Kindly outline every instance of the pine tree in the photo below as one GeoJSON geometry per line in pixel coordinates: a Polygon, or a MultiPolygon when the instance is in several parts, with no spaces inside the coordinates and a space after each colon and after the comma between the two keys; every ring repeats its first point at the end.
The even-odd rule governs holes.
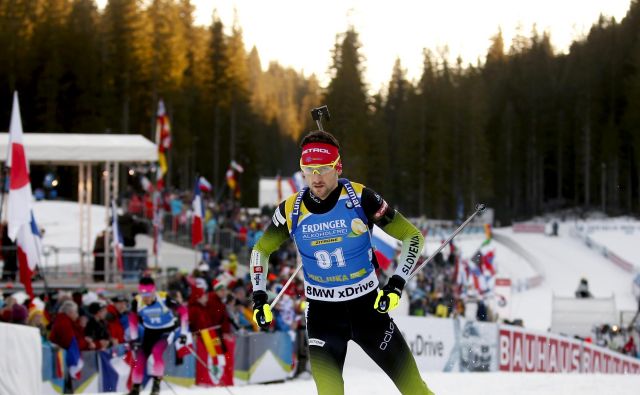
{"type": "Polygon", "coordinates": [[[338,139],[341,143],[341,154],[344,165],[344,173],[346,177],[366,183],[366,166],[368,166],[368,136],[369,124],[368,101],[365,85],[362,78],[363,68],[363,58],[359,51],[360,45],[356,31],[352,28],[337,37],[333,55],[333,63],[331,67],[332,78],[327,89],[325,101],[331,111],[331,125],[327,127],[338,139]]]}

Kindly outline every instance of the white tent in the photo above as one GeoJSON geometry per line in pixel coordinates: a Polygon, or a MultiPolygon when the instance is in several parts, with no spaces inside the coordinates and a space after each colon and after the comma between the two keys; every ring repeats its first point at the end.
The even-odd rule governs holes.
{"type": "MultiPolygon", "coordinates": [[[[77,134],[55,133],[24,133],[24,144],[27,157],[30,163],[49,163],[63,165],[84,163],[123,162],[156,162],[158,157],[156,145],[141,135],[109,134],[77,134]]],[[[0,133],[0,161],[4,161],[7,156],[7,150],[9,137],[7,133],[0,133]]]]}
{"type": "MultiPolygon", "coordinates": [[[[93,184],[93,166],[103,166],[103,176],[101,180],[104,184],[105,224],[109,226],[109,210],[111,198],[118,196],[118,167],[120,163],[158,162],[157,146],[152,142],[141,135],[129,134],[78,134],[56,133],[23,133],[23,143],[29,163],[78,166],[79,171],[78,186],[78,200],[80,207],[80,265],[84,273],[86,260],[92,248],[91,231],[91,217],[90,213],[93,184]]],[[[0,133],[0,161],[6,161],[9,142],[9,133],[0,133]]],[[[105,262],[110,262],[110,242],[105,242],[105,262]]],[[[109,264],[104,268],[109,272],[109,264]]]]}

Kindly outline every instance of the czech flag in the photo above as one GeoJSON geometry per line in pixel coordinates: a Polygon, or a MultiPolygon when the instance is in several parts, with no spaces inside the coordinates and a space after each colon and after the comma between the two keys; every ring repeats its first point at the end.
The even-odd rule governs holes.
{"type": "Polygon", "coordinates": [[[192,220],[192,246],[196,246],[204,240],[204,231],[203,226],[204,210],[200,187],[200,180],[196,179],[196,185],[194,191],[194,196],[192,204],[193,215],[192,220]]]}

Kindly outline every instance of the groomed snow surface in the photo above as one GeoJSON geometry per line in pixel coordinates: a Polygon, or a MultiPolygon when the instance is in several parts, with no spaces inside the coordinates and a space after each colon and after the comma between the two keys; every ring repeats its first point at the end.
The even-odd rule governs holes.
{"type": "MultiPolygon", "coordinates": [[[[603,375],[512,373],[444,373],[426,372],[421,375],[436,395],[610,395],[637,395],[640,387],[640,376],[624,375],[603,375]]],[[[183,389],[179,387],[173,387],[177,394],[195,395],[311,395],[317,392],[312,378],[298,379],[284,383],[241,386],[243,387],[183,389]]],[[[344,378],[345,384],[345,395],[381,395],[398,394],[399,392],[393,384],[383,373],[345,368],[344,378]]],[[[162,390],[161,395],[176,395],[169,390],[162,390]]]]}

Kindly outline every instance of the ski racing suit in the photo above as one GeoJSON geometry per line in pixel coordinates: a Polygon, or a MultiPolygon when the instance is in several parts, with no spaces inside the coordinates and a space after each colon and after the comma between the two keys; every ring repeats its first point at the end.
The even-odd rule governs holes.
{"type": "Polygon", "coordinates": [[[138,344],[134,349],[134,364],[132,372],[132,384],[142,384],[144,377],[145,369],[149,356],[153,355],[154,362],[149,375],[160,379],[164,374],[165,364],[163,354],[169,344],[169,338],[172,332],[180,326],[183,334],[187,332],[188,322],[186,309],[170,298],[164,296],[164,292],[158,292],[152,304],[145,305],[139,295],[134,299],[129,317],[130,321],[129,328],[131,341],[138,344]]]}
{"type": "Polygon", "coordinates": [[[265,291],[269,256],[289,237],[293,238],[302,260],[305,292],[308,301],[306,313],[309,355],[312,373],[319,395],[340,395],[344,393],[343,368],[349,339],[355,341],[382,369],[391,379],[403,395],[432,395],[419,373],[413,356],[398,327],[387,313],[379,313],[374,308],[379,285],[374,266],[375,262],[370,233],[374,223],[403,243],[396,274],[406,280],[416,265],[425,240],[418,229],[388,205],[380,195],[360,184],[341,179],[337,187],[323,200],[313,195],[308,188],[290,196],[277,207],[269,226],[252,251],[250,273],[254,291],[265,291]]]}

